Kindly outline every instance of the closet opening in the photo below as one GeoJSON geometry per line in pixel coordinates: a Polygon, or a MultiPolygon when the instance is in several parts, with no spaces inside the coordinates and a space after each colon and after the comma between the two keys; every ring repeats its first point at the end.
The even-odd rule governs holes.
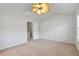
{"type": "Polygon", "coordinates": [[[32,40],[33,38],[33,29],[32,31],[33,26],[32,28],[33,23],[31,22],[27,22],[27,35],[28,41],[32,40]]]}

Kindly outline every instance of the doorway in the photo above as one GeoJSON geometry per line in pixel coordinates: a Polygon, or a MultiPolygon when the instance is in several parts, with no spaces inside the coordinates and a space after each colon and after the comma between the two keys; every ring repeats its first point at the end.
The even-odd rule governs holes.
{"type": "Polygon", "coordinates": [[[28,41],[33,39],[33,35],[32,24],[33,26],[32,22],[27,22],[27,35],[28,41]]]}

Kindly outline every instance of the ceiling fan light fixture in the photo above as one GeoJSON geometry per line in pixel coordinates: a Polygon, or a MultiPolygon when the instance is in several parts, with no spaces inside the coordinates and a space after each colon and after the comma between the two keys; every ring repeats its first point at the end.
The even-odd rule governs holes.
{"type": "Polygon", "coordinates": [[[34,12],[38,14],[47,13],[48,11],[48,4],[46,3],[33,3],[32,6],[32,12],[34,12]]]}

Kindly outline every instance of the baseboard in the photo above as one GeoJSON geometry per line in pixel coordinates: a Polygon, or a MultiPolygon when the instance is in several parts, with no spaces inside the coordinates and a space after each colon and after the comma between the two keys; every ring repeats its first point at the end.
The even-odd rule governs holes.
{"type": "Polygon", "coordinates": [[[28,42],[26,41],[22,42],[16,44],[13,44],[4,48],[1,48],[0,51],[3,50],[13,47],[14,47],[21,44],[28,42]]]}
{"type": "Polygon", "coordinates": [[[73,44],[75,44],[75,42],[73,42],[62,40],[54,40],[50,39],[40,38],[41,39],[50,40],[59,42],[63,42],[73,44]]]}
{"type": "Polygon", "coordinates": [[[75,44],[77,48],[78,52],[79,50],[79,42],[76,42],[75,44]]]}

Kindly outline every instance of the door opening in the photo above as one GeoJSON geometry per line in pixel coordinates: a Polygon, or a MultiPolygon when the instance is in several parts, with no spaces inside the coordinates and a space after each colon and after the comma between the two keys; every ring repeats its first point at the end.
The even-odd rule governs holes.
{"type": "Polygon", "coordinates": [[[27,22],[27,35],[28,41],[33,39],[33,35],[32,26],[32,22],[27,22]]]}

